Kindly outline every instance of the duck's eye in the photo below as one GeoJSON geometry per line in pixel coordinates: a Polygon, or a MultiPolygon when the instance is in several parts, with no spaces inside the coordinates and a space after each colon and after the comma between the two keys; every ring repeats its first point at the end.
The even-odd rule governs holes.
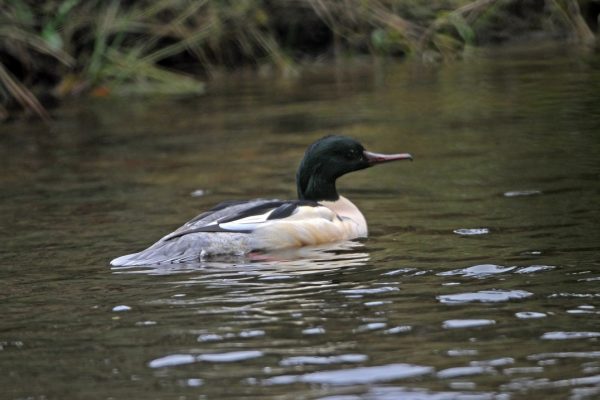
{"type": "Polygon", "coordinates": [[[351,160],[357,158],[357,152],[354,150],[349,150],[345,155],[345,157],[349,160],[351,160]]]}

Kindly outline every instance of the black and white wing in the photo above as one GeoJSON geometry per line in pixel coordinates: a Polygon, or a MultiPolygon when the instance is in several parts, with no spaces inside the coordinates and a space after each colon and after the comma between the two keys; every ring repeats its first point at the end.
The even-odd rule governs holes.
{"type": "Polygon", "coordinates": [[[203,232],[209,232],[250,233],[259,228],[269,221],[286,218],[297,212],[302,207],[316,207],[320,206],[317,202],[300,200],[291,200],[285,201],[274,199],[270,200],[262,199],[240,202],[227,202],[221,203],[210,210],[194,218],[172,233],[162,238],[161,241],[169,241],[189,234],[203,232]]]}

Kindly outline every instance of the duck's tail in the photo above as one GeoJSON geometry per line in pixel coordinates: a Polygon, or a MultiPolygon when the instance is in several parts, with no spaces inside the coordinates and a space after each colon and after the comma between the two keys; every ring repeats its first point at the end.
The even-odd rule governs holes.
{"type": "Polygon", "coordinates": [[[150,265],[193,262],[201,261],[206,256],[218,254],[244,254],[249,252],[253,248],[250,244],[248,235],[239,233],[210,233],[203,232],[190,234],[170,240],[160,240],[148,248],[140,252],[126,255],[113,259],[110,263],[111,266],[120,267],[150,265]]]}

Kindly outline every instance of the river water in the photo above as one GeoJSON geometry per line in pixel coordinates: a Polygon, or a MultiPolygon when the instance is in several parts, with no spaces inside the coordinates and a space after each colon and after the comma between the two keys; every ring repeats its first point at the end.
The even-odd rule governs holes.
{"type": "Polygon", "coordinates": [[[52,126],[17,121],[0,127],[0,240],[0,397],[8,399],[445,399],[600,399],[600,58],[593,54],[545,45],[470,51],[463,60],[436,67],[408,62],[352,62],[309,67],[293,80],[241,73],[210,83],[205,97],[92,99],[68,103],[55,111],[52,126]],[[259,259],[226,258],[190,264],[140,268],[110,268],[109,259],[143,248],[218,201],[258,197],[291,198],[295,196],[294,172],[306,146],[321,135],[334,132],[354,136],[375,152],[412,152],[415,162],[388,164],[342,177],[338,189],[362,208],[370,227],[370,239],[330,247],[267,255],[259,259]]]}

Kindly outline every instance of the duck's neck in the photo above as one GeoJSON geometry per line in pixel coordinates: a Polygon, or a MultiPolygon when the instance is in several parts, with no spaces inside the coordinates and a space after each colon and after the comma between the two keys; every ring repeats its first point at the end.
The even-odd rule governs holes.
{"type": "Polygon", "coordinates": [[[317,173],[307,174],[302,169],[297,172],[297,186],[298,198],[301,200],[324,201],[337,201],[340,197],[336,188],[336,182],[335,180],[317,173]]]}

